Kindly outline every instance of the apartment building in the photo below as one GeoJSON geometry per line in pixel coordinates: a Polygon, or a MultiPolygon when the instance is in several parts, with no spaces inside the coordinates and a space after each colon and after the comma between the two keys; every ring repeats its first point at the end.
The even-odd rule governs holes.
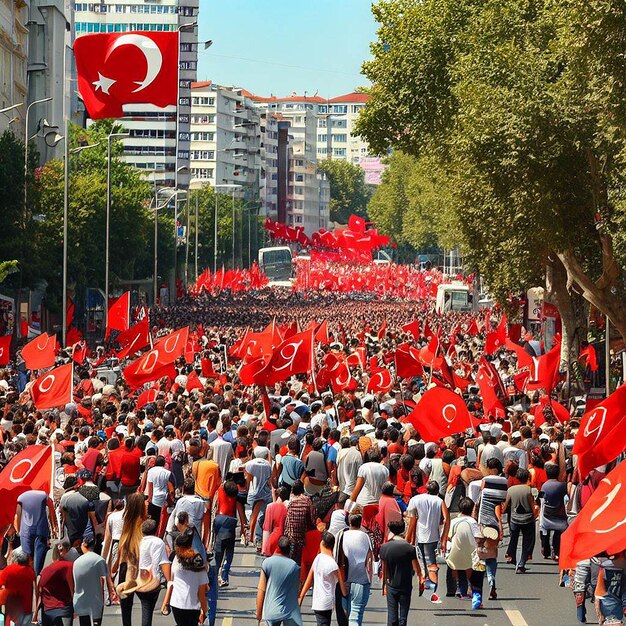
{"type": "MultiPolygon", "coordinates": [[[[24,130],[24,118],[27,96],[27,39],[28,31],[25,25],[28,19],[28,8],[26,3],[13,0],[0,0],[0,110],[16,104],[23,103],[21,107],[8,111],[0,116],[0,134],[10,127],[19,137],[23,136],[24,130]]],[[[33,117],[39,113],[45,112],[45,107],[37,105],[32,112],[33,117]]]]}
{"type": "Polygon", "coordinates": [[[199,0],[105,0],[101,2],[75,2],[74,27],[76,37],[91,33],[120,33],[132,31],[174,32],[180,30],[178,118],[175,105],[162,109],[151,105],[135,104],[124,105],[125,117],[118,121],[129,132],[129,136],[123,139],[125,161],[145,171],[146,177],[158,186],[176,186],[186,188],[191,177],[190,169],[191,115],[191,84],[196,80],[197,60],[197,25],[191,25],[197,21],[199,0]]]}

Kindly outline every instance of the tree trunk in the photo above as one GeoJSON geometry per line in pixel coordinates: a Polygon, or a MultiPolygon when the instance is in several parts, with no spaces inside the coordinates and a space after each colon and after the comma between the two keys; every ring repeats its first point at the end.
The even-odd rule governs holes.
{"type": "Polygon", "coordinates": [[[558,308],[561,319],[562,327],[561,362],[567,364],[568,374],[568,389],[571,385],[571,378],[572,364],[576,363],[580,350],[581,342],[585,337],[585,331],[587,324],[587,313],[588,307],[582,295],[568,288],[567,271],[557,255],[550,255],[546,264],[546,285],[545,300],[558,308]]]}

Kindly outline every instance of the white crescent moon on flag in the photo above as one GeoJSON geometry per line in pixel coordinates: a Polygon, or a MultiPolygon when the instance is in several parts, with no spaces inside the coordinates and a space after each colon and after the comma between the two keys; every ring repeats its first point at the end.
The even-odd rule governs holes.
{"type": "Polygon", "coordinates": [[[115,49],[125,45],[132,45],[140,49],[146,58],[147,68],[146,75],[143,81],[133,81],[139,86],[131,93],[135,93],[146,88],[155,80],[161,69],[162,65],[162,55],[160,49],[152,39],[143,35],[135,34],[126,34],[116,39],[114,43],[108,51],[105,61],[115,49]]]}

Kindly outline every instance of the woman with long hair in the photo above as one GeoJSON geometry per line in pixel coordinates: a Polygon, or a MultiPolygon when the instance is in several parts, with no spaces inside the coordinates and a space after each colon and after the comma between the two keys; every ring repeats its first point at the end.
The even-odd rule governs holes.
{"type": "Polygon", "coordinates": [[[136,580],[139,575],[139,554],[142,537],[142,525],[147,516],[145,500],[143,493],[134,493],[127,496],[123,519],[122,530],[118,545],[118,553],[116,562],[113,568],[113,573],[119,568],[119,579],[120,583],[117,588],[122,614],[122,626],[131,626],[132,616],[133,594],[126,595],[125,590],[132,587],[136,587],[136,580]]]}

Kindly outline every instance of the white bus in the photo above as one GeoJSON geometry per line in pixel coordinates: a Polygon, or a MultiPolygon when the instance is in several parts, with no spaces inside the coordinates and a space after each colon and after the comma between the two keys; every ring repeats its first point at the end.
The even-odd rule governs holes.
{"type": "Polygon", "coordinates": [[[469,286],[461,283],[451,283],[449,284],[440,284],[437,289],[436,302],[435,309],[437,313],[442,313],[448,311],[472,311],[472,299],[469,286]]]}
{"type": "Polygon", "coordinates": [[[279,246],[275,247],[268,247],[259,249],[258,254],[258,263],[259,267],[266,275],[270,282],[277,281],[289,281],[292,273],[292,253],[290,248],[286,246],[279,246]]]}

